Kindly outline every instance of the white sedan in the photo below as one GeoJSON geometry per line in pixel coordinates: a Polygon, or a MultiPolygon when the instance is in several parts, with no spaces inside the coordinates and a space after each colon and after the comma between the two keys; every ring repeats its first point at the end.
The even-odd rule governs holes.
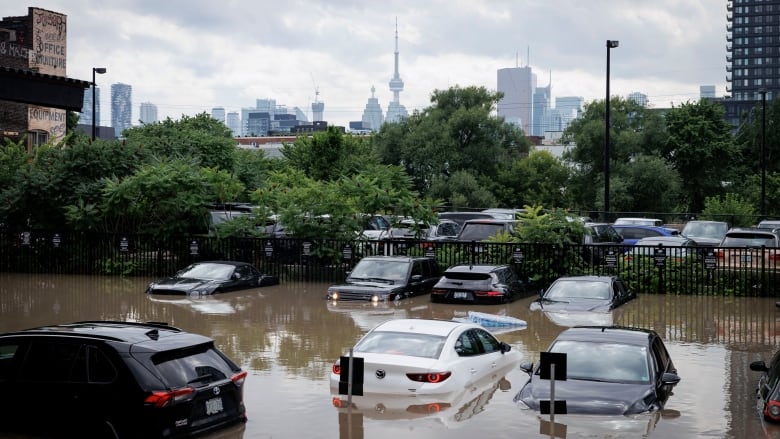
{"type": "MultiPolygon", "coordinates": [[[[362,390],[364,394],[415,395],[437,395],[460,391],[486,377],[519,363],[521,355],[481,326],[467,322],[419,319],[396,319],[379,324],[363,336],[353,349],[353,369],[358,370],[356,358],[363,358],[362,390]]],[[[348,365],[342,365],[341,359],[334,363],[330,376],[331,391],[346,394],[350,390],[348,376],[341,377],[342,370],[348,369],[348,365]]],[[[360,377],[352,377],[352,393],[359,385],[360,377]]],[[[347,360],[348,354],[341,358],[347,360]]]]}

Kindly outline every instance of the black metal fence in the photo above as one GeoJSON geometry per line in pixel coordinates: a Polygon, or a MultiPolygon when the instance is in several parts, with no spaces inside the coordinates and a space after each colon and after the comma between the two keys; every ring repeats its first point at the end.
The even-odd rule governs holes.
{"type": "Polygon", "coordinates": [[[121,276],[166,276],[193,262],[205,260],[238,260],[253,263],[264,272],[278,276],[282,281],[341,281],[358,260],[367,255],[422,255],[435,257],[443,268],[458,264],[513,264],[519,273],[541,289],[562,274],[618,274],[638,293],[746,296],[780,296],[780,252],[773,248],[744,248],[716,249],[701,247],[645,247],[629,248],[582,245],[555,246],[547,244],[514,243],[398,241],[349,241],[321,239],[241,238],[220,239],[215,237],[196,236],[157,241],[148,236],[60,233],[31,231],[22,233],[0,234],[0,271],[31,273],[116,275],[121,276]]]}

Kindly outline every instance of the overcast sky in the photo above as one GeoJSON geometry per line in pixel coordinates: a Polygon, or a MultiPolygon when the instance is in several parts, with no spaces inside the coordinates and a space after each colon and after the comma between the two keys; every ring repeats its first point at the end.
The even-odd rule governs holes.
{"type": "Polygon", "coordinates": [[[101,91],[102,125],[110,125],[110,84],[120,82],[132,85],[133,124],[138,122],[140,102],[156,103],[160,119],[193,115],[221,105],[227,112],[254,106],[256,99],[270,98],[289,107],[300,106],[311,120],[311,106],[318,88],[320,101],[325,103],[324,118],[331,124],[346,126],[350,120],[359,120],[373,86],[384,112],[393,96],[387,85],[394,71],[394,35],[397,18],[401,77],[405,84],[400,100],[409,112],[429,106],[432,91],[456,86],[482,86],[495,91],[498,68],[531,65],[542,86],[552,78],[552,96],[581,96],[588,102],[605,97],[606,39],[619,40],[619,47],[611,50],[611,94],[624,96],[635,91],[647,94],[653,108],[699,100],[699,85],[715,85],[718,96],[725,93],[726,0],[382,0],[269,1],[265,0],[41,0],[32,3],[4,2],[2,16],[27,15],[27,5],[67,14],[67,76],[91,81],[92,67],[106,67],[109,72],[96,78],[101,91]]]}

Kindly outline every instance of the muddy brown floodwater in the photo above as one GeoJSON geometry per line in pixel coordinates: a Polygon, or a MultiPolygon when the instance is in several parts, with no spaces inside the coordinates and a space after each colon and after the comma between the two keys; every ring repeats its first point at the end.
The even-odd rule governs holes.
{"type": "Polygon", "coordinates": [[[0,332],[43,325],[85,320],[161,321],[215,338],[218,347],[249,371],[245,397],[249,420],[244,426],[206,437],[215,438],[336,438],[340,439],[441,438],[453,439],[558,437],[619,438],[749,438],[780,437],[780,427],[764,424],[757,414],[754,393],[757,376],[747,368],[751,360],[766,359],[778,348],[780,310],[771,298],[643,295],[610,314],[576,319],[571,316],[549,316],[527,310],[532,297],[504,305],[474,307],[431,303],[426,295],[391,304],[329,304],[324,298],[326,283],[292,283],[202,298],[178,296],[149,297],[143,293],[149,278],[37,275],[0,273],[0,332]],[[328,383],[330,365],[366,331],[383,320],[403,317],[452,319],[465,316],[469,309],[526,319],[528,328],[497,334],[500,339],[522,353],[525,360],[535,362],[557,334],[570,325],[607,323],[656,329],[664,339],[682,379],[662,412],[634,417],[582,417],[557,415],[555,432],[546,429],[549,419],[518,409],[511,400],[528,377],[516,367],[437,406],[421,408],[409,397],[407,410],[391,410],[388,402],[349,411],[335,407],[328,383]]]}

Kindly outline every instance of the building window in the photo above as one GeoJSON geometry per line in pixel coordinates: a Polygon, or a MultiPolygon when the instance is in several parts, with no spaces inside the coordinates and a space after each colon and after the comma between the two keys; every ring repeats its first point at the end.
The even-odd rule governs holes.
{"type": "Polygon", "coordinates": [[[36,130],[28,132],[28,150],[32,151],[36,147],[40,146],[48,142],[49,138],[49,133],[44,131],[36,130]]]}

